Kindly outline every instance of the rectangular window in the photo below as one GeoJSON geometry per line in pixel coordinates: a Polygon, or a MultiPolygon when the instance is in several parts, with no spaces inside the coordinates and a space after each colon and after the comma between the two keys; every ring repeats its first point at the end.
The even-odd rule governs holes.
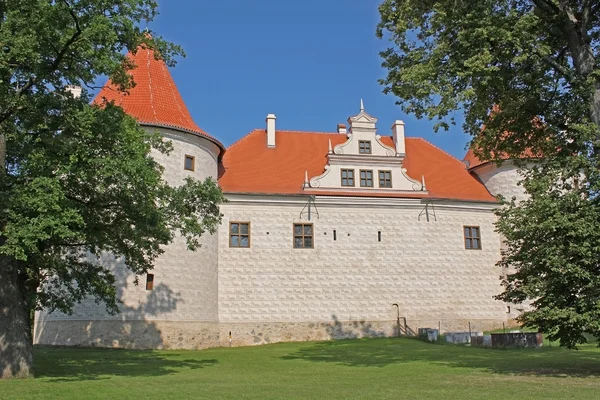
{"type": "Polygon", "coordinates": [[[243,248],[250,248],[250,222],[230,222],[230,230],[229,234],[230,238],[230,247],[243,248]]]}
{"type": "Polygon", "coordinates": [[[359,141],[359,153],[362,154],[371,154],[371,142],[369,141],[359,141]]]}
{"type": "Polygon", "coordinates": [[[352,169],[342,169],[341,172],[341,186],[348,186],[353,187],[355,186],[354,179],[354,170],[352,169]]]}
{"type": "Polygon", "coordinates": [[[392,186],[391,175],[391,171],[379,171],[379,187],[386,188],[391,188],[392,186]]]}
{"type": "Polygon", "coordinates": [[[371,170],[361,170],[360,173],[360,186],[363,187],[373,187],[373,171],[371,170]]]}
{"type": "Polygon", "coordinates": [[[153,290],[154,276],[153,274],[147,274],[146,285],[146,290],[153,290]]]}
{"type": "Polygon", "coordinates": [[[184,164],[184,168],[185,170],[194,171],[195,169],[195,156],[185,155],[184,164]]]}
{"type": "Polygon", "coordinates": [[[294,248],[314,248],[313,237],[313,224],[294,224],[294,248]]]}
{"type": "Polygon", "coordinates": [[[482,248],[481,245],[480,228],[472,226],[464,226],[464,233],[465,249],[476,249],[480,250],[482,248]]]}

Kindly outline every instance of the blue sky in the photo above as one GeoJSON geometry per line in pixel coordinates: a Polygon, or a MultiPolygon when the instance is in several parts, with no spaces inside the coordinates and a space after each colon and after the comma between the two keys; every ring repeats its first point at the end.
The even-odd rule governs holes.
{"type": "Polygon", "coordinates": [[[306,0],[298,1],[276,0],[159,0],[159,16],[148,26],[166,39],[181,45],[187,54],[171,72],[196,123],[228,146],[255,128],[263,128],[267,113],[276,113],[278,129],[334,132],[337,124],[358,113],[361,98],[364,99],[366,111],[377,118],[379,134],[389,136],[392,122],[397,119],[405,120],[407,136],[423,137],[462,160],[469,138],[458,125],[447,132],[434,133],[431,121],[417,119],[403,113],[392,95],[384,95],[378,80],[386,75],[379,54],[389,43],[375,37],[379,0],[306,0]]]}

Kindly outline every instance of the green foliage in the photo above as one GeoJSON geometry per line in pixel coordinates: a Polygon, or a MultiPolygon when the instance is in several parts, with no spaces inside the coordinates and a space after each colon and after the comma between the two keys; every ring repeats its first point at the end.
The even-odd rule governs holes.
{"type": "Polygon", "coordinates": [[[404,110],[437,121],[437,128],[445,128],[454,123],[454,111],[464,110],[464,129],[473,135],[472,147],[480,158],[499,162],[510,157],[523,168],[523,185],[530,198],[519,204],[507,198],[499,213],[498,231],[506,238],[508,248],[500,265],[518,269],[504,281],[506,291],[497,298],[510,302],[533,300],[534,310],[523,315],[520,321],[537,327],[570,348],[586,341],[584,333],[600,336],[600,258],[600,203],[600,78],[598,46],[600,38],[600,8],[596,2],[569,0],[437,0],[384,0],[380,8],[381,20],[376,35],[391,40],[392,46],[381,54],[388,74],[382,82],[385,92],[397,95],[404,110]],[[527,161],[534,158],[535,168],[527,161]]]}
{"type": "Polygon", "coordinates": [[[143,46],[155,49],[155,53],[173,66],[173,56],[181,53],[181,49],[138,27],[156,16],[156,2],[151,0],[5,0],[0,2],[0,176],[0,254],[7,261],[1,268],[16,268],[24,284],[21,290],[31,307],[70,312],[75,304],[89,295],[105,303],[111,313],[118,310],[113,273],[97,260],[106,252],[123,259],[135,275],[143,274],[152,268],[154,260],[163,252],[161,247],[171,242],[178,232],[186,238],[191,249],[198,248],[198,238],[206,232],[213,233],[222,219],[218,206],[224,198],[214,178],[201,182],[189,179],[180,187],[170,187],[162,177],[162,168],[151,158],[151,152],[169,153],[171,146],[156,133],[145,131],[119,107],[109,104],[101,107],[90,104],[90,93],[99,77],[108,76],[125,91],[135,85],[127,71],[133,67],[125,58],[125,52],[143,46]],[[83,86],[82,96],[76,99],[68,90],[69,85],[83,86]]]}

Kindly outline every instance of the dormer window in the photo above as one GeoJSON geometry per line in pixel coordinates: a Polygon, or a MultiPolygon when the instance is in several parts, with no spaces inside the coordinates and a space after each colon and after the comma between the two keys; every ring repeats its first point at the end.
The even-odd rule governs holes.
{"type": "Polygon", "coordinates": [[[370,154],[372,153],[371,148],[371,141],[361,141],[363,140],[359,141],[359,153],[362,154],[370,154]]]}
{"type": "Polygon", "coordinates": [[[361,170],[360,173],[360,186],[363,187],[373,187],[373,171],[371,170],[361,170]]]}
{"type": "Polygon", "coordinates": [[[379,171],[379,187],[384,188],[391,188],[392,186],[391,175],[391,171],[379,171]]]}
{"type": "Polygon", "coordinates": [[[353,187],[355,186],[354,179],[354,170],[352,169],[342,169],[341,172],[341,186],[349,187],[353,187]]]}

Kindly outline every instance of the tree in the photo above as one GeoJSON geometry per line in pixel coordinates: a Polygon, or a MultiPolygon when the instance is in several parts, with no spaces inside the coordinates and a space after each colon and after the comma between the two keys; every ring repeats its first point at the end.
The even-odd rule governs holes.
{"type": "Polygon", "coordinates": [[[113,274],[92,257],[108,252],[124,259],[128,268],[137,276],[152,269],[154,260],[162,253],[161,246],[170,243],[178,233],[185,237],[191,250],[199,245],[198,239],[205,232],[214,233],[221,220],[218,204],[225,198],[212,178],[202,182],[189,179],[180,187],[170,187],[162,178],[162,168],[150,156],[151,151],[169,152],[171,146],[156,133],[147,132],[115,105],[97,106],[90,104],[90,93],[98,76],[108,76],[124,91],[134,85],[127,71],[134,67],[123,54],[128,49],[134,51],[141,46],[151,48],[171,65],[180,48],[140,29],[139,25],[154,18],[157,5],[153,0],[0,0],[0,378],[32,376],[32,346],[30,312],[33,308],[70,312],[75,304],[90,295],[105,303],[110,313],[119,311],[113,274]],[[84,87],[81,97],[72,96],[69,85],[84,87]]]}
{"type": "Polygon", "coordinates": [[[472,147],[480,158],[499,162],[510,157],[522,166],[523,186],[530,196],[520,204],[506,198],[498,212],[497,230],[505,237],[508,247],[499,265],[515,267],[516,271],[503,282],[505,291],[496,298],[509,302],[533,301],[533,309],[520,317],[521,322],[537,327],[570,349],[585,341],[585,333],[600,337],[600,175],[600,74],[598,52],[600,36],[600,2],[584,0],[384,0],[379,9],[381,18],[376,35],[391,39],[392,46],[381,53],[388,76],[381,81],[385,92],[398,96],[405,112],[436,120],[436,129],[455,124],[454,111],[464,109],[464,129],[473,136],[472,147]],[[535,165],[525,169],[524,156],[535,158],[535,165]]]}

